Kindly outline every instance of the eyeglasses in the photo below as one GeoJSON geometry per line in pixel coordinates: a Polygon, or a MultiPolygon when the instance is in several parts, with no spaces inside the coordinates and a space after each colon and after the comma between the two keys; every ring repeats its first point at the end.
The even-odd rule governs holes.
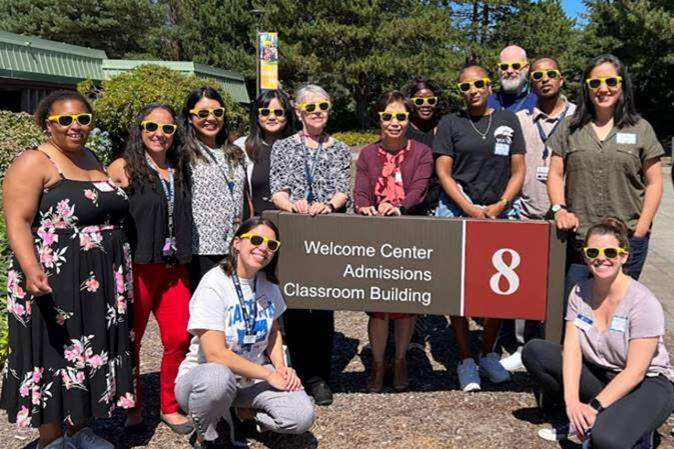
{"type": "Polygon", "coordinates": [[[275,116],[276,117],[284,117],[286,112],[282,109],[258,108],[258,115],[262,117],[267,117],[271,115],[275,116]]]}
{"type": "Polygon", "coordinates": [[[618,247],[583,247],[583,252],[586,258],[593,260],[597,258],[600,254],[604,255],[608,259],[615,259],[620,256],[627,253],[625,249],[618,247]]]}
{"type": "Polygon", "coordinates": [[[318,108],[322,111],[328,111],[331,107],[331,101],[324,101],[320,102],[316,102],[300,103],[296,107],[309,113],[315,112],[318,108]]]}
{"type": "Polygon", "coordinates": [[[83,126],[87,126],[91,124],[92,120],[92,113],[86,113],[84,114],[76,114],[54,115],[48,117],[47,120],[49,121],[56,122],[63,127],[68,127],[72,125],[75,120],[79,125],[83,126]]]}
{"type": "Polygon", "coordinates": [[[533,80],[537,81],[541,80],[545,77],[544,76],[548,78],[549,79],[555,79],[561,77],[561,72],[558,70],[548,70],[544,71],[536,71],[532,72],[530,76],[533,80]]]}
{"type": "Polygon", "coordinates": [[[438,101],[438,97],[432,96],[434,97],[411,97],[411,100],[415,106],[420,107],[427,104],[427,105],[432,106],[432,107],[436,105],[438,101]]]}
{"type": "Polygon", "coordinates": [[[595,90],[600,88],[603,83],[609,88],[617,88],[618,84],[622,83],[622,77],[618,76],[612,76],[610,77],[599,77],[586,79],[586,82],[589,88],[595,90]]]}
{"type": "Polygon", "coordinates": [[[500,70],[503,71],[507,71],[511,66],[513,70],[519,70],[528,65],[528,61],[520,61],[518,62],[501,62],[497,65],[500,70]]]}
{"type": "Polygon", "coordinates": [[[220,118],[224,116],[225,111],[223,107],[218,107],[216,108],[208,108],[192,109],[188,112],[197,116],[202,119],[206,119],[211,113],[215,118],[220,118]]]}
{"type": "Polygon", "coordinates": [[[145,131],[150,133],[155,132],[159,129],[161,129],[163,133],[169,135],[173,135],[177,128],[177,124],[168,124],[158,123],[146,120],[142,121],[140,125],[145,131]]]}
{"type": "Polygon", "coordinates": [[[458,83],[457,85],[460,91],[464,92],[468,92],[473,86],[478,89],[483,89],[491,83],[488,78],[479,79],[465,82],[458,83]]]}
{"type": "Polygon", "coordinates": [[[400,112],[396,113],[388,112],[379,112],[380,119],[384,122],[389,122],[393,120],[394,118],[399,122],[405,122],[407,121],[409,116],[409,112],[400,112]]]}
{"type": "Polygon", "coordinates": [[[280,248],[281,242],[277,240],[271,239],[260,235],[249,233],[245,233],[240,236],[241,239],[249,239],[251,243],[255,246],[259,246],[265,243],[267,248],[271,251],[275,252],[280,248]]]}

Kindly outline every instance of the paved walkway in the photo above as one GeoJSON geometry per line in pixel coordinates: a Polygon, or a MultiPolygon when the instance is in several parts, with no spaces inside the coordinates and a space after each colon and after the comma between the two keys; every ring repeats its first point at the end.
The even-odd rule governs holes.
{"type": "Polygon", "coordinates": [[[651,237],[649,251],[645,266],[640,281],[650,288],[662,303],[665,313],[668,331],[674,331],[674,192],[670,175],[671,165],[663,168],[664,186],[665,186],[663,200],[655,219],[651,237]]]}

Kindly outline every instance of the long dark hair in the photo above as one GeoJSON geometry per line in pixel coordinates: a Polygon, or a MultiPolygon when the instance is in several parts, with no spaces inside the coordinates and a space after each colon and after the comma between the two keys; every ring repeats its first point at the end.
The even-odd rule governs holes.
{"type": "MultiPolygon", "coordinates": [[[[431,79],[426,77],[417,77],[410,80],[403,86],[402,91],[406,98],[410,99],[416,95],[416,93],[424,89],[430,90],[438,99],[432,118],[434,122],[438,122],[442,116],[449,112],[449,103],[443,89],[442,89],[438,83],[431,79]]],[[[414,108],[410,111],[413,112],[414,108]]]]}
{"type": "MultiPolygon", "coordinates": [[[[244,221],[236,231],[229,245],[229,251],[220,264],[221,268],[228,277],[236,272],[237,264],[238,254],[234,247],[234,238],[238,237],[259,226],[266,226],[270,228],[274,231],[277,240],[280,240],[279,231],[275,224],[266,218],[258,217],[254,217],[244,221]]],[[[273,256],[271,261],[261,270],[265,273],[267,281],[278,285],[279,282],[276,276],[276,268],[278,261],[278,251],[273,256]]]]}
{"type": "MultiPolygon", "coordinates": [[[[183,108],[181,112],[181,122],[185,130],[184,149],[188,156],[191,162],[195,162],[199,160],[210,163],[210,159],[205,156],[201,149],[201,142],[190,120],[191,115],[189,111],[194,108],[197,102],[203,98],[211,99],[217,101],[223,109],[226,106],[221,95],[215,89],[205,86],[190,91],[186,97],[183,108]]],[[[242,163],[244,157],[242,151],[231,143],[228,133],[227,110],[223,117],[223,126],[216,136],[216,145],[223,150],[228,161],[235,164],[242,163]]]]}
{"type": "Polygon", "coordinates": [[[286,121],[285,126],[281,132],[280,139],[288,137],[294,133],[294,112],[290,101],[286,94],[280,90],[269,90],[260,94],[251,106],[250,115],[250,123],[251,131],[245,142],[245,150],[249,158],[254,161],[258,162],[263,146],[265,145],[263,128],[259,125],[258,109],[268,107],[272,100],[276,99],[280,102],[285,114],[286,121]]]}
{"type": "Polygon", "coordinates": [[[155,109],[163,109],[169,112],[178,126],[173,136],[173,142],[166,154],[167,163],[175,169],[175,182],[184,196],[189,190],[186,186],[187,180],[186,171],[187,161],[182,148],[182,141],[183,135],[182,128],[177,122],[175,112],[172,107],[166,104],[154,102],[143,107],[139,112],[130,131],[122,157],[125,162],[125,171],[129,181],[129,186],[132,191],[135,185],[145,179],[150,180],[154,188],[158,188],[154,174],[146,160],[146,150],[142,138],[141,122],[155,109]]]}
{"type": "Polygon", "coordinates": [[[634,99],[633,87],[630,75],[627,68],[620,59],[611,54],[605,54],[593,58],[588,62],[584,70],[581,82],[581,91],[578,97],[576,110],[571,120],[570,127],[572,131],[581,128],[592,120],[595,116],[594,106],[591,101],[590,90],[585,80],[589,78],[591,71],[596,67],[605,63],[610,63],[615,67],[618,74],[622,79],[622,92],[615,109],[614,114],[614,124],[618,129],[628,126],[632,126],[636,124],[640,117],[635,108],[634,99]]]}

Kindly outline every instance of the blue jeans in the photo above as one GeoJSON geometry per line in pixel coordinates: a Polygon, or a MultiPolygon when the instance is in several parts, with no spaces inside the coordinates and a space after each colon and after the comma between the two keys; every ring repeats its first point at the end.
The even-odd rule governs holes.
{"type": "MultiPolygon", "coordinates": [[[[467,217],[463,210],[458,206],[443,192],[441,192],[438,205],[435,214],[436,217],[460,218],[467,217]]],[[[499,218],[510,219],[514,220],[518,219],[521,207],[519,198],[513,202],[511,207],[503,211],[499,218]]],[[[472,202],[468,196],[464,194],[465,198],[472,202]]],[[[475,205],[478,207],[486,207],[482,205],[475,205]]]]}

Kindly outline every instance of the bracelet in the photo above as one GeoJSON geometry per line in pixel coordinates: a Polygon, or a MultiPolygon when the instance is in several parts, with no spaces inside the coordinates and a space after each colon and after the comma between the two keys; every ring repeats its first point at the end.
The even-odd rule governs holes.
{"type": "Polygon", "coordinates": [[[503,205],[504,207],[508,207],[510,203],[511,202],[504,197],[500,197],[502,198],[499,201],[499,203],[503,205]]]}

